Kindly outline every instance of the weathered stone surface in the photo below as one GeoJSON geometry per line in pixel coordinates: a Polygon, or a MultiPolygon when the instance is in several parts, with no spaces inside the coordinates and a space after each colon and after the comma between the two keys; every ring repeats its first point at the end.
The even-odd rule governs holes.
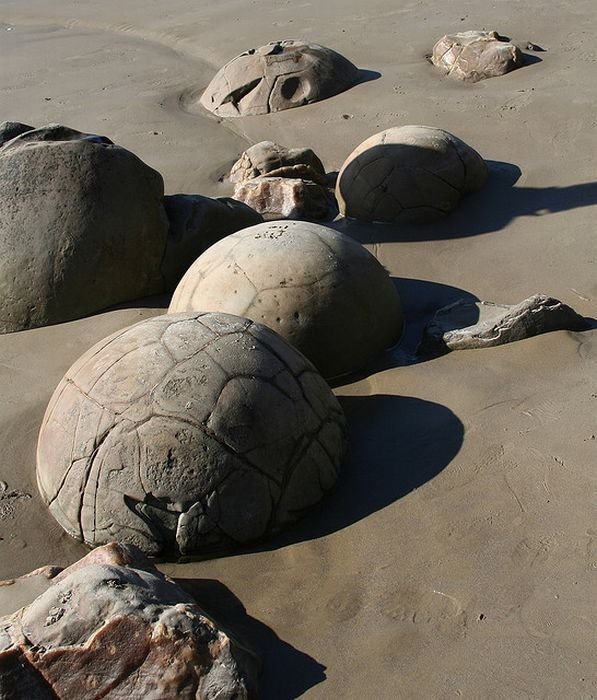
{"type": "Polygon", "coordinates": [[[441,309],[435,315],[432,321],[426,326],[421,344],[418,351],[420,355],[438,354],[449,350],[472,349],[500,345],[555,330],[583,331],[590,325],[570,307],[553,298],[537,294],[516,305],[505,305],[488,302],[473,303],[462,300],[441,309]]]}
{"type": "Polygon", "coordinates": [[[443,129],[410,125],[385,130],[367,139],[350,154],[341,168],[336,185],[336,192],[340,213],[347,217],[374,222],[393,223],[424,222],[441,216],[453,210],[465,194],[479,189],[485,182],[488,168],[481,156],[463,141],[443,129]]]}
{"type": "Polygon", "coordinates": [[[313,181],[321,185],[326,185],[325,169],[321,161],[310,148],[299,148],[289,149],[270,141],[262,141],[252,146],[242,153],[240,157],[232,167],[230,174],[230,181],[237,183],[242,183],[260,176],[299,178],[313,181]]]}
{"type": "Polygon", "coordinates": [[[433,64],[445,70],[450,77],[471,82],[499,76],[523,65],[523,55],[519,48],[508,41],[501,38],[496,31],[477,31],[473,30],[442,37],[434,46],[431,59],[433,64]]]}
{"type": "Polygon", "coordinates": [[[4,145],[8,141],[23,133],[34,129],[34,127],[20,122],[5,121],[0,124],[0,146],[4,145]]]}
{"type": "Polygon", "coordinates": [[[167,289],[173,289],[191,264],[203,251],[222,238],[243,228],[262,222],[263,218],[258,212],[241,202],[230,198],[212,198],[199,195],[178,194],[164,197],[164,207],[170,224],[165,255],[161,265],[161,269],[167,289]]]}
{"type": "Polygon", "coordinates": [[[154,317],[118,332],[94,346],[72,366],[58,386],[47,409],[40,432],[37,455],[38,487],[52,514],[68,533],[94,547],[115,540],[133,543],[150,554],[204,554],[264,538],[299,518],[308,508],[312,507],[335,482],[343,454],[344,420],[340,405],[319,373],[301,354],[265,326],[226,314],[197,312],[154,317]]]}
{"type": "Polygon", "coordinates": [[[325,188],[314,182],[301,179],[292,179],[288,177],[267,177],[256,178],[239,184],[234,189],[234,197],[261,213],[266,218],[311,219],[320,219],[328,215],[329,203],[328,194],[325,188]]]}
{"type": "Polygon", "coordinates": [[[162,574],[131,545],[111,544],[90,554],[49,581],[45,591],[27,605],[11,615],[0,619],[0,698],[14,698],[98,700],[102,698],[171,698],[241,700],[256,697],[257,661],[253,655],[240,647],[208,618],[190,596],[171,580],[162,574]]]}
{"type": "Polygon", "coordinates": [[[349,237],[317,224],[285,221],[265,223],[245,229],[222,240],[200,256],[182,279],[173,296],[169,311],[174,312],[203,308],[235,313],[270,326],[307,356],[326,377],[330,378],[360,369],[373,356],[398,342],[402,327],[402,316],[399,298],[388,273],[364,247],[349,237]]]}
{"type": "Polygon", "coordinates": [[[251,49],[234,58],[217,73],[201,97],[200,102],[206,109],[222,117],[233,117],[264,114],[276,112],[321,100],[339,93],[353,86],[358,78],[358,70],[350,61],[331,49],[318,45],[294,40],[275,41],[256,49],[251,49]]]}
{"type": "Polygon", "coordinates": [[[6,143],[0,151],[0,332],[11,332],[78,318],[111,305],[162,291],[163,282],[160,270],[168,229],[162,202],[163,184],[161,176],[132,154],[104,137],[86,134],[58,125],[26,131],[6,143]]]}

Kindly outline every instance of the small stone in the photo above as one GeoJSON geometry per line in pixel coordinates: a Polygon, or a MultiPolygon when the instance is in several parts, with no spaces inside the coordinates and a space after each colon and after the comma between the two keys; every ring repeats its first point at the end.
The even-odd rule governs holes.
{"type": "Polygon", "coordinates": [[[329,201],[326,189],[317,183],[308,180],[283,177],[269,177],[260,177],[238,184],[234,191],[234,198],[243,202],[260,213],[267,219],[277,218],[300,219],[320,219],[327,216],[329,208],[329,201]]]}
{"type": "Polygon", "coordinates": [[[270,141],[262,141],[252,146],[244,152],[233,166],[230,172],[230,181],[237,183],[242,183],[260,176],[299,178],[310,180],[322,185],[326,185],[325,170],[321,161],[310,148],[296,148],[290,149],[270,141]]]}

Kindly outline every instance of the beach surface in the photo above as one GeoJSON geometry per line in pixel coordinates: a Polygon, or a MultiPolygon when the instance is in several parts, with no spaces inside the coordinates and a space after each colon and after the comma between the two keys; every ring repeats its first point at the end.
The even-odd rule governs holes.
{"type": "MultiPolygon", "coordinates": [[[[63,0],[0,0],[0,118],[41,126],[52,121],[110,137],[163,174],[166,192],[232,196],[232,186],[224,177],[242,150],[263,139],[314,149],[329,171],[338,171],[347,155],[368,136],[395,125],[422,124],[444,128],[467,142],[490,162],[488,185],[438,224],[401,227],[327,222],[365,244],[391,273],[403,302],[407,328],[401,345],[335,389],[349,419],[349,446],[338,487],[312,515],[263,547],[215,560],[160,564],[160,568],[196,592],[200,604],[262,653],[264,698],[437,698],[588,699],[597,697],[595,666],[597,553],[596,483],[597,443],[597,333],[558,331],[497,348],[454,352],[426,362],[413,361],[422,328],[435,310],[460,298],[516,303],[537,292],[555,296],[588,318],[597,318],[597,112],[597,9],[594,0],[565,0],[553,6],[537,2],[464,0],[460,3],[361,1],[298,3],[251,0],[85,3],[63,0]],[[196,105],[197,98],[219,68],[241,51],[286,37],[303,39],[337,49],[363,71],[364,82],[329,100],[276,114],[222,121],[196,105]],[[424,58],[443,34],[485,28],[546,50],[527,52],[534,61],[507,75],[471,85],[448,80],[424,58]]],[[[0,579],[18,576],[45,564],[69,565],[87,551],[56,524],[38,494],[35,476],[36,439],[48,400],[64,372],[91,345],[116,330],[166,310],[169,298],[157,296],[61,325],[0,336],[0,579]]]]}

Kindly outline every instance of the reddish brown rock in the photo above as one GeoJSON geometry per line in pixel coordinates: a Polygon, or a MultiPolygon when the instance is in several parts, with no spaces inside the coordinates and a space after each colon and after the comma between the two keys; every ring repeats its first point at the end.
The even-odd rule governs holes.
{"type": "Polygon", "coordinates": [[[234,192],[234,198],[243,202],[257,211],[267,219],[279,218],[298,219],[321,219],[327,215],[329,206],[328,194],[323,186],[308,180],[285,177],[267,177],[259,177],[237,185],[234,192]]]}

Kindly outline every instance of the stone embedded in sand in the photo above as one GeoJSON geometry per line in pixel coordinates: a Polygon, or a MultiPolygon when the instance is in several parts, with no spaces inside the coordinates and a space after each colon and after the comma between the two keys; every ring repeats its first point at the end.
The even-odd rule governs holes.
{"type": "Polygon", "coordinates": [[[245,229],[222,240],[199,257],[180,282],[173,296],[169,313],[197,309],[210,309],[242,315],[270,326],[307,356],[326,377],[330,378],[360,369],[376,354],[395,344],[401,335],[402,313],[397,292],[386,270],[362,245],[347,236],[320,225],[303,222],[284,221],[266,223],[245,229]]]}
{"type": "Polygon", "coordinates": [[[270,141],[262,141],[252,146],[241,154],[240,158],[233,165],[230,174],[230,181],[237,183],[242,183],[260,176],[298,178],[312,181],[322,185],[326,184],[325,170],[321,161],[310,148],[299,148],[289,149],[270,141]]]}
{"type": "Polygon", "coordinates": [[[258,212],[241,202],[230,198],[212,198],[199,195],[178,194],[164,197],[164,207],[170,224],[165,256],[161,264],[161,269],[167,289],[173,289],[195,259],[210,246],[222,238],[243,228],[262,222],[263,218],[258,212]]]}
{"type": "Polygon", "coordinates": [[[4,145],[7,142],[19,135],[27,131],[34,130],[35,127],[19,122],[5,121],[0,124],[0,146],[4,145]]]}
{"type": "Polygon", "coordinates": [[[490,302],[481,302],[473,303],[462,300],[441,309],[435,315],[433,319],[426,327],[418,353],[424,355],[442,353],[448,350],[471,349],[496,346],[556,330],[582,331],[587,329],[589,325],[586,320],[575,312],[572,308],[553,298],[537,294],[516,305],[503,305],[490,302]]]}
{"type": "Polygon", "coordinates": [[[431,127],[411,125],[387,129],[367,139],[348,156],[339,173],[336,188],[336,192],[340,213],[347,217],[373,222],[394,223],[416,223],[431,220],[450,212],[456,207],[463,195],[481,188],[487,178],[487,165],[478,153],[457,137],[442,129],[431,127]]]}
{"type": "Polygon", "coordinates": [[[431,60],[433,64],[445,70],[450,77],[466,81],[473,82],[502,75],[521,66],[523,62],[523,55],[519,48],[507,40],[502,39],[496,31],[476,31],[472,30],[442,37],[434,46],[431,60]]]}
{"type": "Polygon", "coordinates": [[[116,539],[131,543],[152,554],[202,554],[267,537],[295,520],[320,500],[336,481],[343,452],[344,418],[340,405],[319,373],[301,354],[265,326],[227,314],[197,312],[154,317],[118,332],[94,346],[73,365],[55,390],[41,426],[37,454],[38,487],[53,516],[70,535],[94,547],[116,539]]]}
{"type": "Polygon", "coordinates": [[[203,613],[195,601],[173,581],[159,571],[131,545],[112,544],[90,554],[48,582],[47,589],[27,606],[0,620],[0,698],[15,698],[95,700],[99,698],[130,698],[233,699],[244,700],[256,696],[257,659],[239,646],[203,613]]]}
{"type": "Polygon", "coordinates": [[[166,243],[168,226],[162,203],[163,183],[161,176],[134,155],[104,137],[81,133],[58,124],[26,131],[4,144],[0,153],[0,332],[12,332],[78,318],[111,305],[162,291],[163,283],[160,267],[166,243]]]}
{"type": "Polygon", "coordinates": [[[311,219],[322,219],[328,214],[329,204],[328,194],[325,188],[314,182],[301,179],[292,179],[288,177],[267,177],[256,178],[239,184],[234,189],[234,197],[256,210],[266,218],[311,219]]]}
{"type": "Polygon", "coordinates": [[[339,93],[353,86],[358,78],[358,69],[344,57],[331,49],[319,45],[294,40],[275,41],[256,49],[251,49],[234,58],[217,73],[200,98],[201,106],[222,117],[233,117],[266,114],[276,112],[321,100],[339,93]]]}

